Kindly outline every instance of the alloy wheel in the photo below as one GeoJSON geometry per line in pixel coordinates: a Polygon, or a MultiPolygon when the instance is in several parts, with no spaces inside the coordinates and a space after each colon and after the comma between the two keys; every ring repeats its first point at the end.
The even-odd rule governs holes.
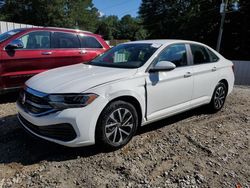
{"type": "Polygon", "coordinates": [[[133,131],[134,123],[135,125],[134,119],[132,114],[128,109],[124,108],[118,108],[110,114],[106,122],[105,127],[105,133],[106,137],[109,141],[110,142],[116,145],[118,145],[126,141],[130,136],[133,131]]]}
{"type": "Polygon", "coordinates": [[[226,93],[225,88],[222,86],[220,86],[220,88],[219,86],[215,92],[214,101],[215,108],[218,109],[222,108],[223,105],[225,101],[226,93]]]}

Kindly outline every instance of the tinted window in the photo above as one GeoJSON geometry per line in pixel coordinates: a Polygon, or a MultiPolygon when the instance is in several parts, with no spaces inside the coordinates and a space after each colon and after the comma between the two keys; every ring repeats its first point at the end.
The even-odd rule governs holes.
{"type": "Polygon", "coordinates": [[[199,64],[206,63],[210,62],[210,57],[208,53],[208,52],[205,47],[197,45],[195,45],[191,44],[190,47],[191,47],[191,51],[193,56],[193,63],[195,64],[199,64]]]}
{"type": "Polygon", "coordinates": [[[211,50],[207,49],[210,56],[210,61],[212,62],[216,62],[220,59],[217,57],[218,56],[214,54],[211,50]]]}
{"type": "Polygon", "coordinates": [[[81,48],[103,48],[101,44],[98,42],[96,38],[89,36],[85,36],[79,35],[80,40],[81,44],[81,48]]]}
{"type": "Polygon", "coordinates": [[[20,40],[23,42],[24,48],[22,49],[45,49],[50,48],[50,32],[44,31],[39,31],[35,32],[31,32],[21,37],[20,36],[20,40]]]}
{"type": "Polygon", "coordinates": [[[53,48],[80,48],[80,43],[78,38],[77,35],[70,33],[55,32],[53,35],[53,48]]]}
{"type": "Polygon", "coordinates": [[[186,66],[187,64],[187,56],[185,44],[176,44],[174,45],[170,45],[172,46],[168,47],[161,52],[157,59],[157,62],[162,61],[169,61],[175,64],[177,66],[175,67],[186,66]]]}
{"type": "Polygon", "coordinates": [[[137,68],[143,65],[152,55],[160,46],[159,45],[139,43],[132,44],[134,43],[130,43],[126,44],[122,44],[114,47],[105,53],[91,61],[89,64],[99,66],[111,67],[124,68],[137,68]]]}

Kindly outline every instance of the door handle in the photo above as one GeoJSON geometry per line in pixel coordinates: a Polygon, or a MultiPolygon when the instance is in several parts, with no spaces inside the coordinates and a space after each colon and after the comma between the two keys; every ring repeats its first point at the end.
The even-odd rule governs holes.
{"type": "Polygon", "coordinates": [[[213,72],[217,70],[216,66],[215,68],[214,66],[212,69],[213,72]]]}
{"type": "Polygon", "coordinates": [[[80,50],[80,52],[78,53],[82,54],[86,54],[88,52],[85,50],[80,50]]]}
{"type": "Polygon", "coordinates": [[[187,72],[184,76],[184,78],[187,78],[192,76],[191,72],[187,72]]]}
{"type": "Polygon", "coordinates": [[[52,52],[43,52],[40,54],[45,55],[52,55],[52,52]]]}

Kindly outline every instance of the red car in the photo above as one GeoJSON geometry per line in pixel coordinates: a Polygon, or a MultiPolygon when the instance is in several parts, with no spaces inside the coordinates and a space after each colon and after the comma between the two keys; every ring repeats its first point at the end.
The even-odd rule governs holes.
{"type": "Polygon", "coordinates": [[[27,79],[34,75],[52,68],[74,64],[88,62],[111,47],[99,36],[90,32],[70,29],[56,28],[46,28],[27,28],[15,29],[7,32],[0,35],[0,94],[11,90],[20,88],[27,79]]]}

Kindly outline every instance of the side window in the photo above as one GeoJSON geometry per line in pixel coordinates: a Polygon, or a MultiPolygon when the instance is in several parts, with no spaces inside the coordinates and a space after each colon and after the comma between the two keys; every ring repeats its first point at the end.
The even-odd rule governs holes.
{"type": "Polygon", "coordinates": [[[96,38],[89,36],[87,36],[79,35],[80,40],[81,44],[81,48],[103,48],[101,44],[100,44],[96,38]]]}
{"type": "Polygon", "coordinates": [[[216,56],[218,55],[214,55],[216,54],[211,51],[212,50],[207,49],[208,52],[210,56],[210,61],[212,62],[216,62],[220,59],[216,56]]]}
{"type": "Polygon", "coordinates": [[[76,34],[68,33],[58,32],[54,32],[52,37],[53,37],[52,47],[55,48],[80,48],[80,43],[78,38],[76,34]]]}
{"type": "Polygon", "coordinates": [[[36,32],[31,32],[25,35],[20,38],[19,39],[23,42],[24,48],[22,49],[46,49],[50,48],[50,42],[51,38],[50,36],[50,32],[46,31],[38,31],[36,32]]]}
{"type": "Polygon", "coordinates": [[[175,67],[186,66],[187,64],[187,56],[185,44],[174,44],[169,47],[165,48],[160,54],[157,59],[157,62],[162,61],[169,61],[175,64],[177,66],[175,67]]]}
{"type": "Polygon", "coordinates": [[[205,47],[199,45],[193,44],[191,44],[190,47],[191,47],[191,51],[193,56],[193,63],[196,64],[200,64],[212,62],[210,61],[210,57],[208,53],[208,52],[205,47]]]}

